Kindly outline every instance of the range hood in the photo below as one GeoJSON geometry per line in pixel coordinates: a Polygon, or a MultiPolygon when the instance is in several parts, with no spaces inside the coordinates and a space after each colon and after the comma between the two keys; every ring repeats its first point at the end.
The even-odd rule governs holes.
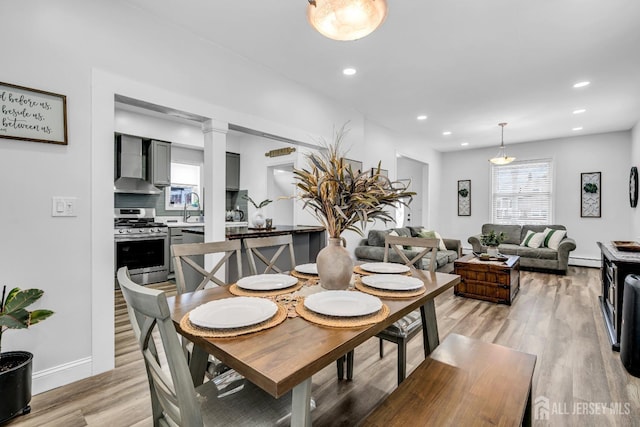
{"type": "Polygon", "coordinates": [[[143,154],[143,142],[142,138],[126,135],[117,135],[115,145],[115,173],[114,192],[119,193],[142,194],[161,194],[162,190],[159,189],[146,180],[146,160],[143,154]]]}

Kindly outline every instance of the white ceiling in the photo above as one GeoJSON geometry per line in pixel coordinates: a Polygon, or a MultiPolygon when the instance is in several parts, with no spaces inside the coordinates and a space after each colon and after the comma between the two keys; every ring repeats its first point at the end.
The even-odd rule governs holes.
{"type": "Polygon", "coordinates": [[[358,110],[371,120],[396,131],[416,136],[434,149],[448,151],[500,144],[499,122],[507,122],[504,144],[629,129],[640,120],[640,0],[388,0],[389,14],[382,26],[369,36],[355,42],[339,42],[325,38],[310,27],[306,20],[307,0],[126,0],[163,21],[176,25],[358,110]],[[345,78],[340,71],[349,65],[359,70],[355,76],[345,78]],[[592,85],[581,89],[572,88],[574,82],[589,80],[592,85]],[[415,120],[419,114],[429,115],[423,123],[415,120]],[[584,107],[586,112],[577,116],[571,112],[584,107]],[[453,132],[449,137],[441,134],[446,130],[453,132]],[[582,125],[583,131],[572,131],[582,125]]]}

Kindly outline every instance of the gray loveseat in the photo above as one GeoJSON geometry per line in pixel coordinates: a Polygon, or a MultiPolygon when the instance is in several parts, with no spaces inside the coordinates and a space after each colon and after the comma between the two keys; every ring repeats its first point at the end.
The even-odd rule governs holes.
{"type": "MultiPolygon", "coordinates": [[[[358,261],[369,262],[382,262],[384,258],[384,244],[386,235],[395,230],[399,236],[410,237],[417,237],[419,232],[424,227],[403,227],[384,230],[370,230],[366,239],[362,239],[359,244],[355,249],[355,255],[358,261]]],[[[462,245],[460,240],[442,238],[447,249],[446,251],[438,250],[436,258],[437,262],[437,266],[436,270],[442,272],[449,272],[453,271],[453,262],[457,259],[461,257],[462,245]]],[[[403,263],[403,259],[393,250],[389,250],[389,262],[403,263]]],[[[429,269],[430,258],[422,258],[414,267],[421,269],[429,269]]],[[[418,255],[419,251],[404,250],[409,260],[418,255]]]]}
{"type": "Polygon", "coordinates": [[[521,225],[483,224],[482,229],[482,233],[468,238],[468,242],[472,245],[473,251],[481,253],[487,251],[487,247],[482,245],[480,239],[482,234],[488,234],[492,229],[497,233],[503,232],[506,238],[504,242],[499,245],[498,249],[500,253],[508,255],[517,255],[521,257],[520,262],[521,268],[547,271],[561,274],[565,274],[568,266],[569,253],[576,248],[575,240],[566,236],[560,241],[557,250],[546,247],[534,248],[520,245],[530,229],[535,233],[543,232],[547,228],[561,230],[566,230],[566,227],[561,225],[521,225]]]}

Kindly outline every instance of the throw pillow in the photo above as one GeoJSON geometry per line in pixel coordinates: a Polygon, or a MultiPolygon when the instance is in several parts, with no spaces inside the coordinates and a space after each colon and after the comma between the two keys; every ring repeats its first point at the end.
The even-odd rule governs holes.
{"type": "MultiPolygon", "coordinates": [[[[387,234],[390,236],[400,237],[398,233],[394,230],[393,230],[387,234]]],[[[409,248],[405,248],[401,245],[395,245],[395,247],[401,250],[403,249],[407,249],[409,248]]]]}
{"type": "Polygon", "coordinates": [[[545,238],[545,232],[536,233],[528,229],[527,233],[520,246],[530,247],[533,248],[538,248],[542,245],[545,238]]]}
{"type": "Polygon", "coordinates": [[[558,250],[560,242],[563,240],[566,235],[566,230],[562,230],[546,228],[545,233],[544,246],[554,250],[558,250]]]}
{"type": "Polygon", "coordinates": [[[439,239],[438,248],[438,250],[444,251],[448,250],[447,249],[441,237],[438,232],[430,230],[423,229],[418,233],[417,237],[433,239],[439,239]]]}

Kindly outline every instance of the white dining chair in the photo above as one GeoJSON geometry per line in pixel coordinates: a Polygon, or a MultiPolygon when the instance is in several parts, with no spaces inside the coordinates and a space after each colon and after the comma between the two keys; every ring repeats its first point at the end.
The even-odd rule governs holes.
{"type": "Polygon", "coordinates": [[[249,263],[250,270],[252,275],[259,274],[256,262],[256,257],[260,261],[261,265],[262,274],[271,272],[284,273],[294,269],[296,265],[295,258],[292,235],[288,234],[286,235],[252,238],[243,239],[249,263]],[[280,261],[280,266],[277,265],[278,261],[284,259],[286,256],[280,257],[285,253],[285,250],[289,253],[289,263],[280,261]],[[288,268],[280,268],[284,264],[288,264],[288,268]],[[266,267],[262,271],[262,266],[266,267]],[[273,254],[268,253],[273,251],[273,254]]]}
{"type": "MultiPolygon", "coordinates": [[[[277,400],[246,379],[243,389],[231,395],[221,396],[214,381],[209,381],[195,388],[171,317],[165,294],[161,291],[141,286],[130,280],[127,267],[121,267],[117,273],[117,278],[127,305],[127,309],[134,333],[143,356],[148,379],[151,398],[153,425],[158,426],[252,426],[288,425],[290,419],[291,401],[291,391],[277,400]],[[164,351],[164,357],[160,357],[159,347],[164,351]]],[[[315,401],[310,408],[315,408],[315,401]]]]}

